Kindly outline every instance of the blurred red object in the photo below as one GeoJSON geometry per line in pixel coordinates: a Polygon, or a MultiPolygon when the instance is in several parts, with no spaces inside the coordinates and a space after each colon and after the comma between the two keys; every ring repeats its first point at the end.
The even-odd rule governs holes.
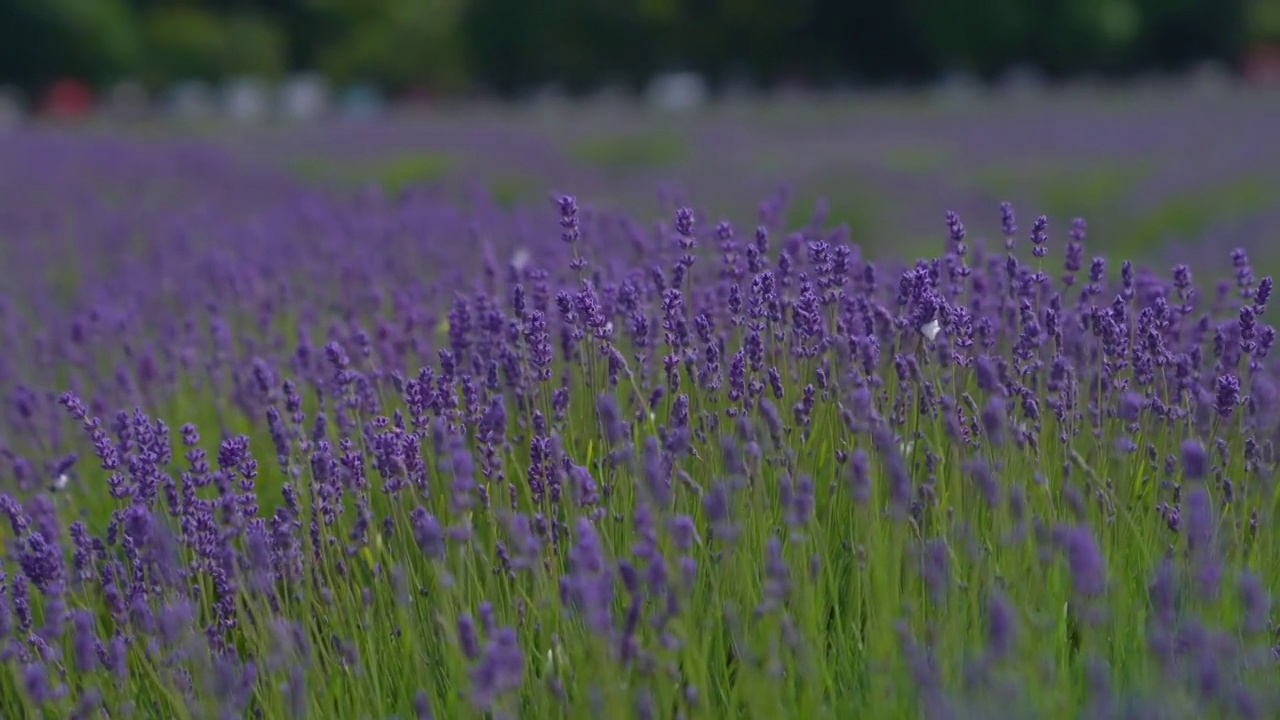
{"type": "Polygon", "coordinates": [[[401,97],[401,102],[407,106],[417,108],[425,108],[432,104],[434,99],[433,94],[428,87],[419,85],[409,88],[401,97]]]}
{"type": "Polygon", "coordinates": [[[65,120],[81,120],[88,116],[93,107],[93,97],[91,89],[83,82],[73,79],[63,79],[54,83],[46,92],[42,108],[44,113],[56,119],[65,120]]]}
{"type": "Polygon", "coordinates": [[[1254,48],[1246,58],[1244,69],[1244,75],[1250,83],[1261,85],[1280,85],[1280,45],[1263,45],[1254,48]]]}

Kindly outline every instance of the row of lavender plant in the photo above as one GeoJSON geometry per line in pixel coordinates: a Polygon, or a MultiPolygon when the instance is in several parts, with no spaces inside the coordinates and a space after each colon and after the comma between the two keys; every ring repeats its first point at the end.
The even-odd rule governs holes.
{"type": "MultiPolygon", "coordinates": [[[[779,233],[777,203],[765,203],[758,230],[705,224],[687,207],[649,234],[614,218],[590,218],[570,196],[559,199],[561,238],[531,239],[505,263],[491,250],[477,273],[397,290],[404,269],[375,244],[406,219],[395,206],[283,201],[271,228],[300,239],[338,225],[316,248],[335,288],[224,290],[205,324],[164,316],[166,302],[195,307],[218,292],[145,294],[119,329],[86,332],[82,313],[53,347],[78,351],[26,371],[79,391],[16,382],[3,444],[15,477],[0,505],[6,517],[0,600],[0,704],[6,717],[351,717],[972,717],[1001,712],[1029,717],[1267,717],[1279,709],[1272,621],[1275,409],[1274,329],[1263,321],[1272,286],[1234,252],[1231,279],[1204,289],[1185,265],[1161,275],[1086,254],[1083,220],[1059,243],[1042,217],[1020,232],[1010,207],[1001,207],[1003,247],[973,246],[953,214],[943,255],[903,266],[872,262],[818,228],[779,233]],[[85,349],[124,342],[103,360],[85,349]],[[168,337],[172,349],[137,352],[168,337]]],[[[295,261],[302,245],[261,240],[273,250],[246,262],[251,279],[295,261]]],[[[457,215],[425,199],[407,202],[421,223],[457,215]]]]}

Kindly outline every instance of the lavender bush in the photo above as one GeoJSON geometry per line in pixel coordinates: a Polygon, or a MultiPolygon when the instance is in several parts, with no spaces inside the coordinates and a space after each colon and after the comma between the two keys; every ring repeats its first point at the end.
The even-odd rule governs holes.
{"type": "Polygon", "coordinates": [[[1277,583],[1273,446],[1279,430],[1270,277],[1256,277],[1244,250],[1203,265],[1148,269],[1102,251],[1083,220],[1017,216],[1009,204],[991,210],[992,242],[971,237],[954,212],[938,217],[938,256],[908,263],[874,262],[821,221],[791,229],[778,199],[735,224],[683,207],[654,223],[592,211],[570,195],[528,215],[477,205],[466,211],[429,193],[338,198],[250,171],[200,148],[127,146],[33,135],[16,146],[3,176],[4,297],[0,383],[7,389],[0,502],[0,714],[7,718],[916,717],[1274,717],[1280,710],[1270,591],[1277,583]]]}
{"type": "Polygon", "coordinates": [[[316,182],[367,182],[376,177],[393,190],[410,178],[446,187],[483,180],[503,202],[543,202],[547,178],[566,188],[589,188],[592,206],[620,208],[633,217],[671,216],[679,204],[696,204],[713,217],[751,218],[757,201],[785,182],[793,199],[784,218],[789,227],[805,224],[821,198],[830,224],[848,223],[851,237],[870,255],[913,256],[935,253],[938,207],[950,207],[965,217],[985,217],[1002,199],[1065,220],[1084,215],[1110,248],[1135,258],[1148,256],[1171,238],[1244,247],[1256,265],[1274,268],[1279,258],[1273,244],[1280,204],[1272,189],[1280,185],[1280,145],[1272,141],[1280,94],[1261,88],[1236,88],[1208,98],[1186,83],[1144,84],[1040,93],[1026,98],[979,95],[957,104],[925,93],[863,92],[781,98],[770,96],[724,101],[700,113],[673,115],[619,103],[565,105],[552,112],[475,105],[377,124],[266,128],[224,144],[277,167],[293,167],[316,182]],[[675,202],[655,201],[654,187],[667,184],[675,202]]]}

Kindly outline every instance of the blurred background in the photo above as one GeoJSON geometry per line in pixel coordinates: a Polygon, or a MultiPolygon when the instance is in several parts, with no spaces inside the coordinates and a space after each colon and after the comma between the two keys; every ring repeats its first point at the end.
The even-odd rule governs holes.
{"type": "Polygon", "coordinates": [[[395,193],[424,188],[461,196],[481,190],[499,207],[544,204],[550,191],[575,192],[595,207],[626,209],[642,219],[681,199],[749,225],[761,200],[785,193],[792,222],[837,226],[870,251],[937,248],[944,237],[943,210],[959,210],[974,234],[998,230],[997,202],[1010,199],[1026,214],[1045,212],[1063,232],[1076,214],[1089,218],[1092,237],[1131,253],[1212,252],[1223,244],[1246,246],[1263,260],[1280,242],[1280,101],[1280,1],[1257,0],[596,0],[0,0],[0,127],[17,132],[107,133],[141,140],[195,138],[249,163],[282,170],[300,182],[395,193]]]}
{"type": "Polygon", "coordinates": [[[297,71],[316,70],[337,84],[368,82],[386,92],[424,95],[519,94],[551,82],[578,94],[611,84],[637,92],[661,71],[695,70],[715,89],[752,84],[808,83],[826,85],[929,81],[945,73],[966,72],[988,80],[1020,67],[1052,77],[1181,70],[1212,59],[1239,70],[1280,39],[1280,3],[1269,0],[906,0],[897,3],[843,0],[541,0],[8,0],[0,5],[0,74],[26,93],[40,93],[60,78],[76,78],[100,89],[130,77],[154,92],[184,81],[216,82],[245,74],[274,83],[297,71]]]}

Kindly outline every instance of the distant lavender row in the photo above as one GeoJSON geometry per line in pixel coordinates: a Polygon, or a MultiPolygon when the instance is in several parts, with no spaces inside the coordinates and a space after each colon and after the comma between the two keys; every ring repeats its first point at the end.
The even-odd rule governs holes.
{"type": "MultiPolygon", "coordinates": [[[[781,181],[789,182],[799,203],[825,194],[841,215],[859,214],[859,243],[876,256],[928,236],[937,207],[946,205],[967,216],[986,212],[1000,199],[1089,216],[1096,226],[1115,232],[1114,240],[1132,248],[1135,239],[1119,236],[1137,220],[1165,215],[1185,223],[1187,208],[1204,217],[1176,230],[1185,242],[1230,230],[1218,227],[1242,214],[1280,213],[1278,201],[1262,199],[1200,207],[1195,198],[1239,191],[1242,182],[1261,189],[1280,183],[1280,149],[1270,140],[1280,94],[1255,91],[1208,97],[1135,85],[1115,92],[1050,93],[1022,101],[987,101],[949,104],[921,96],[852,95],[817,101],[743,100],[691,117],[656,116],[629,107],[567,107],[543,113],[486,107],[375,125],[324,127],[264,133],[226,144],[280,167],[302,157],[339,168],[353,159],[394,158],[423,154],[450,157],[457,177],[494,182],[555,176],[567,187],[591,188],[594,205],[653,208],[652,189],[659,182],[669,183],[702,205],[740,214],[781,181]],[[621,153],[628,144],[658,144],[658,157],[621,165],[580,157],[583,146],[602,145],[621,153]],[[327,148],[319,158],[312,149],[327,148]]],[[[1269,249],[1280,225],[1272,221],[1264,234],[1241,234],[1242,246],[1271,262],[1269,249]]]]}
{"type": "Polygon", "coordinates": [[[568,195],[541,211],[504,212],[477,200],[465,208],[432,195],[329,197],[200,149],[125,147],[37,137],[2,175],[5,297],[0,382],[8,397],[0,434],[0,712],[6,717],[353,717],[994,717],[1272,717],[1279,711],[1277,631],[1269,599],[1278,583],[1274,444],[1280,431],[1269,277],[1255,277],[1246,251],[1226,253],[1220,266],[1175,264],[1158,274],[1094,251],[1085,221],[1018,218],[1007,203],[990,220],[998,244],[972,243],[959,215],[939,213],[937,258],[871,263],[841,230],[787,227],[781,195],[739,226],[681,206],[654,223],[590,211],[568,195]]]}

